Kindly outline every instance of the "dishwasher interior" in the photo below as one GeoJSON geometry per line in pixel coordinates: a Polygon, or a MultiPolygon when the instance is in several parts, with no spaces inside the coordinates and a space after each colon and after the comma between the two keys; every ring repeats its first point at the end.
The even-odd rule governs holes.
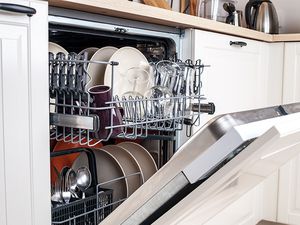
{"type": "Polygon", "coordinates": [[[169,28],[152,26],[136,23],[128,27],[128,21],[119,20],[111,22],[111,18],[97,16],[74,11],[51,9],[49,17],[49,42],[57,44],[64,48],[66,52],[49,53],[50,138],[51,142],[51,180],[52,224],[97,224],[104,219],[170,159],[177,149],[182,136],[191,136],[191,127],[200,125],[200,113],[214,113],[214,104],[203,104],[204,97],[201,92],[201,75],[205,66],[200,60],[194,61],[188,59],[180,60],[180,38],[181,34],[179,28],[168,32],[169,28]],[[83,50],[89,48],[103,49],[108,47],[116,49],[141,52],[146,59],[146,63],[127,69],[126,74],[121,73],[119,69],[131,64],[129,51],[127,57],[120,61],[106,60],[96,60],[83,50]],[[92,65],[98,65],[106,70],[103,83],[90,85],[94,78],[89,69],[92,65]],[[129,84],[130,90],[124,93],[118,91],[129,84]],[[134,71],[132,76],[129,71],[134,71]],[[64,17],[59,16],[63,12],[64,17]],[[129,154],[132,164],[128,158],[129,154]]]}

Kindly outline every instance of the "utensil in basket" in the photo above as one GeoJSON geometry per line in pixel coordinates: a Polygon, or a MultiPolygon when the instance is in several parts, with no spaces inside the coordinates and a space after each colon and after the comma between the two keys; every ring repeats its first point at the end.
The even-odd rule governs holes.
{"type": "Polygon", "coordinates": [[[77,171],[77,186],[82,192],[82,199],[86,198],[85,197],[85,190],[86,190],[90,187],[92,179],[91,176],[91,174],[88,168],[86,167],[80,167],[77,171]]]}
{"type": "Polygon", "coordinates": [[[60,181],[60,191],[62,198],[63,202],[68,204],[70,202],[71,198],[71,193],[68,189],[67,185],[66,184],[66,175],[70,168],[68,167],[64,167],[61,171],[60,176],[61,180],[60,181]]]}
{"type": "Polygon", "coordinates": [[[63,203],[63,199],[61,193],[60,183],[60,179],[58,178],[55,183],[54,190],[54,192],[51,197],[51,201],[58,203],[63,203]]]}
{"type": "Polygon", "coordinates": [[[77,175],[75,171],[71,168],[67,171],[67,172],[65,176],[65,185],[66,191],[70,192],[72,197],[78,198],[78,197],[77,193],[76,193],[78,189],[77,186],[77,175]]]}

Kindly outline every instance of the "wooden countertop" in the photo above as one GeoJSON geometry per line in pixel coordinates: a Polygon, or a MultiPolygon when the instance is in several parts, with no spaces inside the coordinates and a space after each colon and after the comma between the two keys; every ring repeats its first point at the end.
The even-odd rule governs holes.
{"type": "Polygon", "coordinates": [[[125,0],[49,0],[49,5],[64,8],[88,12],[117,17],[157,24],[158,24],[181,28],[193,28],[238,36],[262,41],[271,42],[300,41],[300,34],[288,34],[272,35],[240,27],[236,27],[231,25],[193,16],[188,15],[177,12],[171,11],[142,4],[125,0]]]}

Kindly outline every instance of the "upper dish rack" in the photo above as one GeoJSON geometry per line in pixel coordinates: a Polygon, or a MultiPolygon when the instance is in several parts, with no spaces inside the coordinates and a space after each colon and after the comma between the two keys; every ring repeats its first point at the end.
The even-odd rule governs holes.
{"type": "MultiPolygon", "coordinates": [[[[112,96],[114,84],[114,72],[119,62],[88,61],[86,54],[82,55],[57,53],[55,58],[53,53],[49,53],[50,129],[50,138],[74,143],[78,143],[93,146],[102,141],[106,141],[113,137],[117,137],[133,139],[150,135],[155,135],[159,131],[171,131],[182,130],[184,126],[188,126],[188,131],[192,126],[200,124],[200,113],[214,114],[214,103],[203,104],[199,103],[205,98],[200,94],[201,88],[201,75],[205,66],[198,60],[193,64],[192,60],[183,61],[177,61],[175,65],[180,67],[180,70],[167,77],[163,77],[157,72],[153,74],[152,88],[149,89],[147,97],[136,95],[112,96]],[[87,72],[88,63],[106,64],[107,66],[111,66],[111,88],[103,89],[103,86],[94,90],[86,88],[91,78],[87,72]],[[166,89],[164,85],[170,85],[166,89]]],[[[164,61],[164,63],[170,64],[170,61],[164,61]]]]}

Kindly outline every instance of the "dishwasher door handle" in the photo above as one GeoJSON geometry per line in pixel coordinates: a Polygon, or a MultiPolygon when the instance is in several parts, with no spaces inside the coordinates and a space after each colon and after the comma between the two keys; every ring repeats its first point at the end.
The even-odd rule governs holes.
{"type": "Polygon", "coordinates": [[[7,3],[0,3],[0,10],[11,12],[20,13],[25,14],[30,17],[36,14],[36,9],[26,6],[22,5],[7,3]]]}

